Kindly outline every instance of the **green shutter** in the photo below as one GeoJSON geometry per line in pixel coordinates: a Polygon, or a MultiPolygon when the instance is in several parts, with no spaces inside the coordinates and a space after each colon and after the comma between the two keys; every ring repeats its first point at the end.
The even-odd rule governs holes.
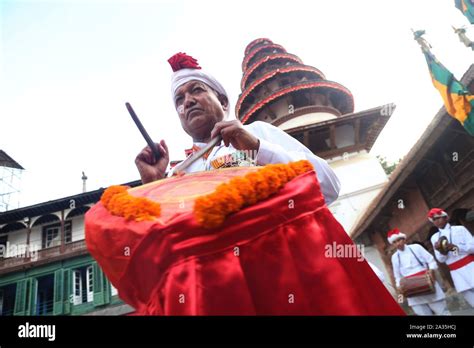
{"type": "Polygon", "coordinates": [[[64,304],[64,314],[70,314],[71,312],[71,305],[72,307],[71,299],[72,293],[73,295],[72,288],[72,273],[70,269],[68,269],[64,271],[64,290],[63,294],[64,294],[63,298],[64,304]]]}
{"type": "Polygon", "coordinates": [[[64,288],[63,275],[63,271],[64,270],[60,269],[54,272],[54,296],[53,315],[59,315],[63,314],[63,296],[64,288]]]}
{"type": "Polygon", "coordinates": [[[30,310],[29,314],[32,315],[36,315],[37,294],[38,292],[38,282],[36,278],[31,278],[30,287],[30,297],[29,301],[30,305],[30,310]]]}
{"type": "Polygon", "coordinates": [[[32,306],[31,305],[31,300],[32,282],[33,278],[27,278],[25,284],[25,306],[24,315],[32,315],[31,310],[32,306]]]}
{"type": "Polygon", "coordinates": [[[103,280],[104,282],[103,290],[104,288],[104,302],[107,304],[111,302],[111,295],[110,284],[108,280],[104,274],[103,280]]]}
{"type": "Polygon", "coordinates": [[[14,311],[14,315],[25,315],[25,308],[26,286],[27,280],[22,280],[18,282],[17,283],[15,302],[14,311]]]}
{"type": "Polygon", "coordinates": [[[27,280],[26,278],[25,289],[25,315],[36,315],[36,303],[37,289],[38,283],[36,278],[28,278],[27,280]]]}
{"type": "Polygon", "coordinates": [[[104,277],[103,273],[101,269],[96,262],[94,262],[93,267],[93,282],[94,280],[93,286],[94,298],[93,300],[94,306],[98,306],[106,304],[105,303],[104,290],[104,277]]]}

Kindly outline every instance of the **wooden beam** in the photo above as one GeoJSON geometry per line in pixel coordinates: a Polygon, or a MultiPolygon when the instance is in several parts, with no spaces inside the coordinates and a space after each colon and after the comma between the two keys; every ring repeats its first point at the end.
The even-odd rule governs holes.
{"type": "Polygon", "coordinates": [[[311,151],[310,146],[310,142],[309,131],[305,131],[304,133],[303,131],[303,142],[306,147],[308,147],[311,151]]]}
{"type": "Polygon", "coordinates": [[[60,252],[61,254],[64,253],[65,247],[65,236],[64,217],[64,210],[61,210],[61,214],[60,229],[60,252]]]}
{"type": "MultiPolygon", "coordinates": [[[[26,243],[27,245],[26,247],[28,251],[31,250],[30,246],[31,234],[32,230],[31,225],[31,219],[28,218],[27,227],[27,239],[26,243]]],[[[30,257],[31,259],[31,253],[29,253],[30,257]]],[[[35,245],[35,249],[36,251],[36,247],[35,245]]]]}
{"type": "Polygon", "coordinates": [[[359,144],[360,140],[360,118],[359,118],[355,120],[354,130],[355,136],[355,144],[359,144]]]}
{"type": "Polygon", "coordinates": [[[336,148],[335,137],[335,125],[331,125],[329,128],[330,132],[330,147],[331,149],[335,149],[336,148]]]}

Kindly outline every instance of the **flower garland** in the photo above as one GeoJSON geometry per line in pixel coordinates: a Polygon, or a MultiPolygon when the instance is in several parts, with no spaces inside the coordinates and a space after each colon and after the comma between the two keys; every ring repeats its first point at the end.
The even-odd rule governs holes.
{"type": "Polygon", "coordinates": [[[306,160],[299,161],[286,164],[270,164],[256,171],[249,173],[244,176],[236,177],[232,179],[227,183],[220,184],[213,193],[197,198],[194,205],[194,214],[197,220],[198,224],[206,228],[215,228],[220,226],[228,215],[239,211],[245,207],[254,204],[267,198],[276,192],[288,182],[297,176],[310,171],[314,169],[311,163],[306,160]]]}
{"type": "MultiPolygon", "coordinates": [[[[279,190],[288,182],[297,176],[313,170],[312,164],[307,159],[286,164],[271,164],[242,176],[232,178],[229,182],[218,185],[213,193],[197,198],[194,205],[194,215],[200,225],[206,228],[220,227],[227,216],[255,203],[264,200],[279,190]]],[[[102,195],[100,201],[105,208],[113,215],[123,217],[128,221],[133,220],[137,221],[152,220],[161,215],[161,208],[160,204],[144,197],[135,197],[129,194],[127,186],[109,186],[102,195]]]]}
{"type": "Polygon", "coordinates": [[[150,220],[160,216],[161,212],[161,208],[160,204],[143,197],[134,197],[127,192],[128,187],[124,186],[111,186],[105,190],[100,200],[103,205],[111,214],[123,217],[128,221],[133,220],[137,221],[150,220]]]}

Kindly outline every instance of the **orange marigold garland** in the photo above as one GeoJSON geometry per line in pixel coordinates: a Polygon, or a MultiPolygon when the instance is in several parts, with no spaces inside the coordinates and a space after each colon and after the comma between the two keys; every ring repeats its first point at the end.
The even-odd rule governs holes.
{"type": "Polygon", "coordinates": [[[100,200],[103,205],[111,214],[123,217],[127,220],[133,220],[137,221],[150,220],[160,216],[161,212],[161,208],[160,204],[143,197],[134,197],[128,193],[128,187],[124,186],[111,186],[105,190],[100,200]]]}
{"type": "MultiPolygon", "coordinates": [[[[213,228],[221,226],[228,215],[239,211],[243,208],[264,200],[279,190],[288,182],[300,174],[313,170],[312,164],[306,160],[284,164],[274,164],[268,165],[256,171],[249,173],[244,176],[232,178],[229,182],[220,184],[213,193],[197,198],[194,207],[194,213],[197,220],[200,225],[207,228],[213,228]]],[[[127,220],[141,221],[146,220],[152,220],[160,216],[161,212],[160,204],[144,197],[135,197],[129,194],[127,186],[111,186],[105,190],[100,201],[111,214],[123,217],[127,220]]]]}
{"type": "Polygon", "coordinates": [[[194,207],[194,213],[197,220],[198,224],[206,228],[215,228],[221,226],[228,215],[239,211],[244,207],[265,199],[277,192],[288,182],[297,176],[313,170],[312,164],[306,160],[294,162],[286,164],[274,164],[268,165],[254,172],[249,173],[244,176],[231,179],[228,183],[224,183],[218,186],[214,192],[196,199],[194,207]]]}

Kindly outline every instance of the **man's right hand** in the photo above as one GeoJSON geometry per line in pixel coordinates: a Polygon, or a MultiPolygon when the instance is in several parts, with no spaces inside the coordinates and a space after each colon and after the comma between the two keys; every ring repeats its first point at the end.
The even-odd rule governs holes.
{"type": "Polygon", "coordinates": [[[169,153],[168,148],[164,140],[161,140],[160,143],[155,143],[161,155],[160,159],[156,162],[153,153],[150,147],[145,147],[137,156],[135,160],[136,165],[140,174],[143,185],[144,184],[160,179],[164,178],[165,174],[169,161],[169,153]]]}

